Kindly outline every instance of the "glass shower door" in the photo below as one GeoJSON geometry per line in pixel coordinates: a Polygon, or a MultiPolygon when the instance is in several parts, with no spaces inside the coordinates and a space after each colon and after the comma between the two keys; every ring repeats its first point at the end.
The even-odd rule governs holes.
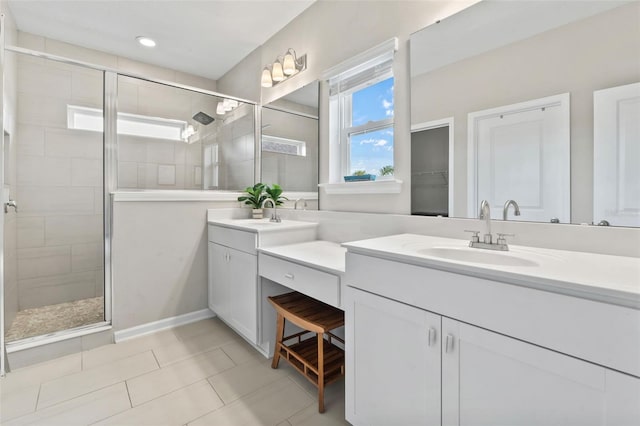
{"type": "Polygon", "coordinates": [[[5,169],[4,202],[6,207],[4,217],[4,276],[5,340],[9,344],[86,326],[104,321],[104,241],[103,112],[104,72],[80,66],[12,52],[5,52],[6,63],[15,63],[17,73],[9,79],[5,67],[5,90],[14,92],[14,97],[6,96],[4,128],[8,131],[3,149],[5,169]],[[15,207],[6,202],[14,200],[15,207]]]}

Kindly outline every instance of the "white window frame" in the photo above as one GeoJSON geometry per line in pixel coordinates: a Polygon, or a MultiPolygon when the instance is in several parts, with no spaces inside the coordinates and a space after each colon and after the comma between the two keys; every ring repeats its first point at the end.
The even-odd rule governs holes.
{"type": "MultiPolygon", "coordinates": [[[[170,119],[118,112],[117,124],[118,134],[123,134],[142,137],[187,142],[189,137],[183,137],[188,126],[187,122],[182,120],[170,119]],[[144,125],[154,127],[165,128],[169,133],[159,136],[144,131],[144,125]],[[123,124],[131,124],[133,127],[126,128],[123,124]]],[[[93,131],[103,132],[103,112],[101,109],[72,105],[67,105],[67,125],[69,129],[93,131]],[[89,125],[79,122],[80,115],[97,120],[95,125],[89,125]]]]}
{"type": "MultiPolygon", "coordinates": [[[[392,65],[390,68],[357,86],[348,88],[344,93],[329,94],[329,137],[330,141],[329,160],[329,183],[319,184],[329,191],[329,187],[335,184],[343,183],[343,176],[351,174],[350,143],[350,137],[362,133],[373,131],[394,125],[394,117],[370,122],[356,126],[351,126],[351,110],[352,94],[367,87],[378,83],[394,76],[392,65]]],[[[393,58],[394,53],[398,50],[398,38],[393,38],[332,68],[323,74],[322,79],[327,81],[330,87],[343,80],[375,67],[393,58]]],[[[399,186],[390,192],[399,192],[399,186]]]]}
{"type": "Polygon", "coordinates": [[[352,95],[359,91],[388,79],[394,77],[391,69],[390,72],[381,77],[367,82],[367,83],[352,90],[348,93],[337,95],[342,98],[338,101],[342,103],[340,112],[342,116],[340,137],[341,155],[341,172],[343,176],[351,175],[351,137],[364,133],[367,133],[394,126],[394,117],[375,121],[370,121],[364,124],[355,126],[347,126],[344,124],[352,122],[352,95]]]}

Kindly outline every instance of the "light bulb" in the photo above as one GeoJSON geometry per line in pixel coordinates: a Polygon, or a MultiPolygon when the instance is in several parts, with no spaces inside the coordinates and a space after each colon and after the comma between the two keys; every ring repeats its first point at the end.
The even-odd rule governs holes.
{"type": "Polygon", "coordinates": [[[220,115],[224,115],[226,111],[225,110],[223,102],[218,102],[216,110],[216,114],[220,115]]]}
{"type": "Polygon", "coordinates": [[[282,65],[279,61],[275,61],[273,65],[272,72],[272,80],[275,82],[279,82],[284,80],[285,78],[283,71],[282,65]]]}
{"type": "Polygon", "coordinates": [[[262,72],[261,82],[261,86],[264,87],[272,87],[273,83],[271,78],[271,74],[268,68],[269,67],[265,67],[262,72]]]}
{"type": "Polygon", "coordinates": [[[238,107],[238,100],[228,99],[228,103],[232,110],[233,109],[237,107],[238,107]]]}
{"type": "Polygon", "coordinates": [[[223,101],[223,107],[226,112],[233,110],[231,105],[230,100],[225,98],[223,101]]]}
{"type": "Polygon", "coordinates": [[[294,58],[295,53],[293,49],[289,49],[283,60],[283,70],[284,74],[288,76],[293,75],[296,71],[295,56],[294,58]]]}

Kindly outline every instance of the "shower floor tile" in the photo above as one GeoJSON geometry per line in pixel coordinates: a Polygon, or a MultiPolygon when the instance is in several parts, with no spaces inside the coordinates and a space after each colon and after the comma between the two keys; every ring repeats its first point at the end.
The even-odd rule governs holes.
{"type": "Polygon", "coordinates": [[[96,297],[87,299],[36,308],[25,309],[17,313],[16,317],[6,334],[6,341],[9,342],[59,331],[100,322],[104,320],[104,301],[103,297],[96,297]]]}

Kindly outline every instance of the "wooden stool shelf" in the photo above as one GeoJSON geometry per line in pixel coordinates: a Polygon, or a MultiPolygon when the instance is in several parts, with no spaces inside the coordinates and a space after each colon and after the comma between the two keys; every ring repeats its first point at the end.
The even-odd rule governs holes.
{"type": "Polygon", "coordinates": [[[324,412],[324,387],[344,377],[344,350],[334,344],[334,339],[344,345],[344,341],[329,331],[344,325],[344,313],[338,309],[297,292],[284,294],[267,298],[277,311],[277,324],[276,345],[271,368],[277,368],[281,357],[318,388],[318,394],[319,412],[324,412]],[[288,336],[284,336],[285,319],[305,330],[288,336]],[[316,333],[316,338],[304,338],[308,333],[316,333]],[[285,342],[296,339],[293,343],[285,344],[285,342]]]}

